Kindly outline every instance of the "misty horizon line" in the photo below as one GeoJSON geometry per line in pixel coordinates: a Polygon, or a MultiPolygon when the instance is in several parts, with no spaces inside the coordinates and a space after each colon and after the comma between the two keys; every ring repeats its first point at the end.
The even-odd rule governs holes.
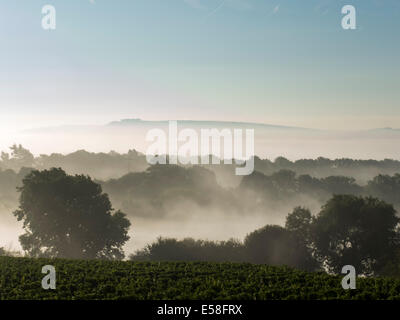
{"type": "Polygon", "coordinates": [[[99,127],[108,127],[112,126],[117,127],[125,127],[137,125],[166,125],[171,121],[177,121],[178,124],[185,125],[192,125],[197,127],[202,125],[209,126],[214,125],[218,127],[221,127],[225,125],[228,127],[238,126],[245,127],[254,127],[274,129],[287,129],[323,132],[351,132],[358,133],[356,132],[385,131],[400,131],[400,128],[396,128],[388,126],[382,127],[374,127],[363,129],[357,129],[353,130],[349,129],[326,129],[298,126],[284,125],[261,122],[246,121],[212,120],[175,119],[154,120],[150,120],[138,118],[122,118],[119,120],[114,120],[100,124],[91,123],[83,124],[67,124],[69,123],[53,125],[33,127],[21,130],[22,133],[32,133],[36,131],[53,129],[57,129],[65,127],[70,128],[99,127]]]}
{"type": "MultiPolygon", "coordinates": [[[[327,160],[333,162],[351,160],[351,161],[366,162],[372,161],[375,162],[383,162],[388,161],[400,163],[400,159],[388,158],[379,160],[370,158],[368,159],[345,157],[328,157],[321,155],[317,157],[306,157],[295,159],[289,159],[282,155],[272,158],[264,157],[256,154],[245,159],[245,161],[252,159],[262,161],[269,161],[273,163],[282,159],[284,159],[294,164],[301,161],[308,161],[327,160]]],[[[146,158],[146,153],[140,151],[134,148],[130,148],[125,152],[120,152],[113,150],[96,152],[83,148],[78,148],[74,151],[68,152],[53,152],[49,153],[33,154],[35,159],[45,156],[59,155],[64,156],[69,156],[81,153],[85,153],[95,155],[127,156],[133,153],[138,157],[146,158]]],[[[189,166],[210,166],[217,165],[212,163],[204,164],[200,162],[197,164],[176,164],[168,163],[165,165],[186,167],[189,166]]],[[[231,158],[220,157],[212,153],[206,154],[206,156],[215,158],[221,161],[228,160],[236,160],[235,156],[231,158]]],[[[163,153],[156,156],[161,156],[170,157],[169,153],[163,153]]],[[[24,147],[21,143],[14,143],[10,148],[13,146],[17,146],[24,147]]],[[[205,156],[200,155],[193,155],[196,157],[200,158],[205,156]]],[[[160,164],[148,164],[149,167],[158,165],[160,164]]],[[[0,152],[6,152],[10,150],[0,150],[0,152]]],[[[223,163],[223,165],[232,166],[232,164],[227,164],[223,163]]],[[[29,148],[25,148],[29,151],[29,148]]]]}

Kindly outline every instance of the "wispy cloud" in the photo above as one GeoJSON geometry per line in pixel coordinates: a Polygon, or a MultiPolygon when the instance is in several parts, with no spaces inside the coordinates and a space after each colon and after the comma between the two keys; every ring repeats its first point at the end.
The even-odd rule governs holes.
{"type": "Polygon", "coordinates": [[[277,14],[278,13],[280,9],[280,5],[276,5],[273,10],[272,12],[273,14],[277,14]]]}
{"type": "Polygon", "coordinates": [[[206,18],[207,18],[215,14],[216,13],[223,7],[227,0],[222,0],[217,7],[216,7],[208,14],[207,14],[206,18]]]}
{"type": "Polygon", "coordinates": [[[90,0],[88,1],[92,4],[95,4],[95,0],[90,0]]]}

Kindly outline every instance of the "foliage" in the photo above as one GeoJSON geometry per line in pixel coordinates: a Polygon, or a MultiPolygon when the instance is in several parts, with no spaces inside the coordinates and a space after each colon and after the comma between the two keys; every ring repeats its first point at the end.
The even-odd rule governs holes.
{"type": "Polygon", "coordinates": [[[106,153],[94,153],[83,150],[80,150],[66,155],[54,153],[50,155],[41,155],[35,159],[35,163],[34,167],[41,170],[56,167],[61,167],[70,174],[78,174],[83,172],[97,179],[107,179],[120,177],[131,172],[137,172],[145,170],[148,166],[145,156],[134,150],[129,150],[126,154],[121,154],[114,151],[106,153]]]}
{"type": "Polygon", "coordinates": [[[375,196],[389,203],[396,205],[400,203],[400,174],[396,173],[396,174],[392,176],[384,175],[379,175],[375,177],[369,181],[367,187],[366,186],[367,193],[375,196]]]}
{"type": "Polygon", "coordinates": [[[301,207],[296,207],[286,218],[285,228],[290,231],[296,234],[299,238],[304,239],[305,242],[308,243],[310,242],[310,231],[311,233],[310,227],[313,221],[312,215],[309,209],[301,207]]]}
{"type": "Polygon", "coordinates": [[[110,196],[115,204],[122,208],[126,212],[136,216],[164,218],[175,209],[178,212],[180,208],[184,207],[183,213],[188,212],[184,203],[190,203],[194,206],[206,208],[212,207],[222,212],[228,212],[237,210],[238,206],[238,201],[233,198],[232,193],[218,185],[215,174],[211,171],[199,166],[195,166],[186,168],[176,165],[153,165],[143,172],[138,172],[129,174],[117,179],[112,179],[101,184],[103,188],[110,196]]]}
{"type": "Polygon", "coordinates": [[[334,299],[400,299],[400,280],[388,278],[357,278],[356,290],[344,290],[341,286],[341,277],[328,275],[323,273],[309,273],[285,267],[231,263],[179,262],[132,262],[95,260],[91,261],[52,259],[36,259],[0,257],[0,299],[29,299],[33,300],[46,299],[76,300],[109,299],[158,300],[179,299],[222,300],[272,300],[295,299],[299,300],[334,299]],[[49,264],[55,266],[57,274],[57,290],[42,290],[41,285],[41,267],[49,264]]]}
{"type": "MultiPolygon", "coordinates": [[[[252,175],[245,176],[237,187],[231,188],[222,188],[221,177],[214,173],[215,169],[210,166],[206,168],[198,166],[186,167],[170,165],[150,166],[143,172],[132,172],[118,178],[105,181],[96,180],[108,195],[114,206],[131,216],[138,216],[152,218],[163,218],[170,214],[175,215],[187,211],[185,204],[210,212],[229,212],[229,214],[247,214],[276,211],[281,212],[297,205],[312,205],[314,208],[323,204],[334,194],[350,194],[376,197],[393,205],[398,211],[400,207],[400,175],[378,175],[364,185],[357,184],[353,178],[342,176],[331,176],[320,178],[306,174],[296,175],[294,171],[286,169],[267,175],[256,170],[252,175]]],[[[109,176],[113,171],[111,164],[120,165],[128,155],[108,155],[93,154],[82,151],[66,156],[49,156],[53,161],[48,160],[46,167],[51,164],[62,163],[66,172],[83,172],[90,173],[94,176],[109,176]],[[100,169],[101,163],[107,163],[107,168],[100,169]],[[81,164],[75,167],[71,164],[77,161],[81,164]],[[95,166],[99,167],[99,172],[95,170],[95,166]]],[[[21,186],[23,177],[33,169],[23,168],[17,173],[10,169],[0,171],[0,208],[10,211],[16,206],[18,197],[16,187],[21,186]]],[[[135,157],[132,152],[129,157],[135,157]]],[[[193,213],[201,210],[192,210],[193,213]]]]}
{"type": "Polygon", "coordinates": [[[220,262],[240,262],[244,261],[242,242],[232,239],[227,241],[219,241],[219,242],[200,240],[195,240],[191,238],[187,238],[180,241],[172,238],[159,238],[156,242],[149,245],[144,249],[137,252],[129,257],[133,261],[197,261],[220,262]]]}
{"type": "Polygon", "coordinates": [[[61,169],[55,169],[50,170],[33,171],[23,179],[23,185],[19,189],[20,193],[20,208],[13,213],[22,222],[26,233],[19,237],[23,248],[30,256],[37,257],[41,256],[91,259],[95,258],[120,259],[124,257],[122,247],[129,238],[127,234],[130,224],[121,211],[113,212],[108,196],[102,192],[101,186],[92,181],[90,177],[81,175],[72,176],[68,175],[61,169]]]}
{"type": "Polygon", "coordinates": [[[32,153],[28,150],[22,147],[22,145],[17,145],[15,144],[10,147],[11,154],[5,152],[1,152],[1,166],[8,169],[12,169],[18,171],[24,167],[32,167],[34,164],[34,157],[32,153]]]}
{"type": "Polygon", "coordinates": [[[129,257],[133,261],[187,261],[228,262],[245,262],[258,264],[279,265],[286,265],[300,269],[312,271],[317,269],[318,265],[313,259],[304,241],[293,232],[287,230],[279,226],[268,225],[251,233],[245,238],[244,242],[232,239],[227,241],[215,241],[195,240],[191,238],[180,240],[172,238],[160,238],[155,242],[146,246],[143,250],[138,251],[129,257]]]}
{"type": "Polygon", "coordinates": [[[236,241],[218,242],[185,239],[181,241],[174,239],[161,239],[142,250],[131,256],[131,260],[138,261],[183,261],[246,262],[258,264],[279,265],[285,265],[307,271],[326,270],[332,273],[340,274],[343,265],[353,265],[359,274],[368,275],[399,275],[400,250],[399,233],[397,227],[400,220],[396,215],[393,206],[374,198],[368,197],[364,198],[350,195],[336,195],[325,204],[319,214],[314,217],[307,208],[297,207],[287,216],[285,228],[275,225],[267,225],[247,235],[243,242],[236,241]]]}
{"type": "Polygon", "coordinates": [[[312,237],[317,256],[321,262],[325,263],[332,272],[339,273],[344,265],[353,265],[358,272],[366,275],[379,274],[381,269],[386,265],[395,254],[399,247],[399,242],[397,229],[400,219],[396,216],[396,212],[392,206],[376,198],[368,197],[359,197],[351,195],[334,195],[323,207],[312,223],[312,237]]]}
{"type": "Polygon", "coordinates": [[[285,265],[311,271],[316,269],[317,265],[307,247],[305,241],[294,232],[282,227],[274,225],[268,225],[247,235],[244,241],[244,253],[246,261],[252,263],[274,265],[285,265]]]}

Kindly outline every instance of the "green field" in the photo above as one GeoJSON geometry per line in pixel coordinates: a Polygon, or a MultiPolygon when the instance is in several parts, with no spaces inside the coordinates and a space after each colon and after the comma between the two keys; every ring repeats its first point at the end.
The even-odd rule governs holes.
{"type": "Polygon", "coordinates": [[[246,299],[250,300],[281,299],[400,299],[400,279],[357,279],[357,290],[344,290],[341,286],[341,277],[330,276],[322,273],[307,273],[284,267],[275,267],[260,265],[225,263],[173,263],[167,262],[153,263],[95,261],[82,261],[0,257],[0,299],[135,299],[139,300],[178,299],[246,299]],[[41,288],[41,281],[44,276],[41,272],[41,267],[48,264],[55,266],[57,273],[57,289],[46,291],[41,288]]]}

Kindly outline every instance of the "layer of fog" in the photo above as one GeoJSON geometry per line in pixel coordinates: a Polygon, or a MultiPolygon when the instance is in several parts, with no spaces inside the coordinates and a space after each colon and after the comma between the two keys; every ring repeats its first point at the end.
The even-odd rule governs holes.
{"type": "Polygon", "coordinates": [[[266,225],[285,225],[286,216],[297,206],[308,207],[311,211],[315,213],[319,211],[321,204],[313,199],[304,196],[293,199],[289,199],[285,204],[281,204],[278,208],[263,207],[253,212],[247,212],[243,214],[223,211],[211,208],[205,208],[191,202],[183,201],[175,204],[168,210],[169,214],[163,218],[129,217],[132,223],[131,232],[131,239],[125,247],[126,251],[130,253],[143,248],[148,244],[156,241],[159,236],[164,237],[182,239],[189,237],[196,239],[219,241],[228,240],[232,238],[242,240],[249,233],[266,225]]]}
{"type": "MultiPolygon", "coordinates": [[[[132,226],[130,231],[131,239],[125,246],[125,251],[127,255],[154,241],[160,236],[179,238],[192,237],[197,239],[220,240],[227,240],[231,238],[243,239],[248,233],[267,224],[275,224],[284,225],[286,215],[297,205],[307,206],[314,212],[318,211],[320,205],[312,199],[294,199],[277,208],[264,208],[256,212],[247,212],[241,215],[209,208],[200,207],[191,203],[178,203],[169,212],[168,216],[160,218],[129,216],[132,226]]],[[[400,137],[400,132],[393,130],[382,130],[353,133],[318,131],[314,130],[281,129],[256,129],[255,136],[255,150],[257,155],[263,158],[273,159],[280,156],[293,160],[304,158],[316,158],[321,156],[331,158],[375,159],[379,160],[387,158],[399,159],[397,148],[400,137]]],[[[10,135],[4,134],[0,136],[0,150],[7,150],[10,145],[14,143],[21,144],[35,154],[66,153],[73,152],[79,149],[83,149],[93,152],[108,152],[112,150],[119,152],[125,152],[130,149],[135,149],[144,153],[150,143],[145,140],[147,128],[120,128],[100,126],[96,127],[69,127],[39,130],[34,132],[27,132],[10,135]]],[[[17,237],[23,233],[21,223],[17,223],[15,217],[11,214],[12,210],[1,208],[0,213],[0,247],[5,246],[14,249],[21,249],[17,237]]],[[[238,179],[225,180],[218,176],[220,185],[237,185],[238,179]]]]}
{"type": "MultiPolygon", "coordinates": [[[[249,233],[268,224],[275,224],[284,226],[286,215],[297,205],[307,206],[315,212],[319,209],[320,204],[311,199],[302,198],[294,201],[290,201],[276,209],[263,208],[263,210],[256,212],[250,212],[243,214],[219,211],[219,210],[201,207],[191,202],[187,202],[183,201],[176,204],[168,210],[169,214],[165,217],[142,217],[129,215],[128,218],[132,223],[129,233],[131,238],[124,247],[126,256],[136,251],[157,240],[158,237],[168,237],[182,239],[189,237],[197,239],[221,241],[233,238],[241,240],[249,233]]],[[[18,240],[19,235],[23,234],[22,223],[17,222],[16,218],[12,215],[12,211],[7,210],[0,212],[0,247],[4,247],[13,251],[21,251],[21,247],[18,240]]]]}
{"type": "Polygon", "coordinates": [[[0,212],[0,247],[3,247],[10,251],[19,251],[22,249],[18,239],[19,235],[23,234],[22,223],[17,221],[17,220],[13,215],[11,210],[4,210],[3,208],[0,212]]]}
{"type": "MultiPolygon", "coordinates": [[[[324,131],[281,127],[283,128],[256,127],[255,132],[255,152],[258,157],[272,159],[281,156],[294,160],[305,158],[313,159],[321,156],[332,159],[337,158],[369,159],[382,160],[386,158],[399,159],[397,148],[400,137],[400,130],[384,129],[355,132],[344,132],[324,131]]],[[[144,153],[152,142],[146,141],[146,133],[150,129],[159,127],[169,133],[164,125],[150,127],[146,126],[79,126],[59,127],[28,131],[10,134],[4,134],[0,136],[0,150],[5,150],[14,143],[21,144],[36,155],[53,153],[68,153],[83,149],[93,152],[108,152],[112,150],[123,153],[130,149],[134,149],[144,153]]],[[[178,126],[179,130],[185,128],[178,126]]]]}

